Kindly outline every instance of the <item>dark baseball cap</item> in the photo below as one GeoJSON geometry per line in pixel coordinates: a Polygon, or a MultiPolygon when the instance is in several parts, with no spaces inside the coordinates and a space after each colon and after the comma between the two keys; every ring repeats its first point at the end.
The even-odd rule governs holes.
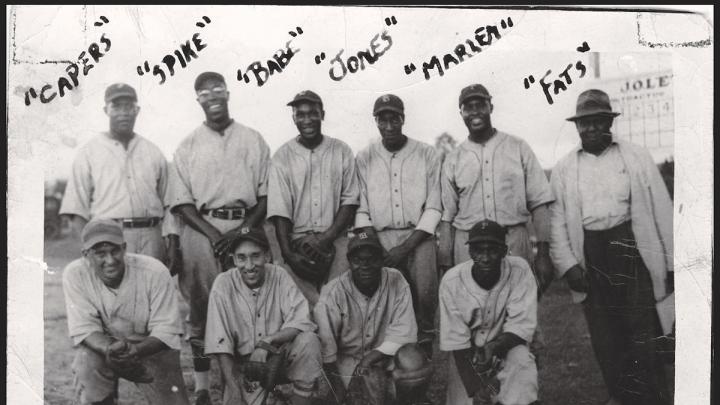
{"type": "Polygon", "coordinates": [[[206,81],[211,80],[216,80],[221,82],[225,85],[225,79],[220,73],[208,71],[209,72],[204,72],[197,76],[194,85],[194,89],[197,91],[206,81]]]}
{"type": "Polygon", "coordinates": [[[484,99],[491,100],[491,96],[487,90],[483,85],[479,84],[472,84],[462,89],[459,98],[459,107],[467,100],[474,97],[479,97],[484,99]]]}
{"type": "Polygon", "coordinates": [[[378,251],[383,251],[383,248],[378,238],[374,234],[365,232],[358,232],[354,237],[349,240],[348,245],[348,255],[350,255],[354,252],[363,247],[371,247],[378,251]]]}
{"type": "Polygon", "coordinates": [[[490,220],[482,220],[474,225],[469,232],[469,237],[466,244],[481,242],[492,242],[502,244],[506,244],[506,229],[502,226],[495,222],[490,220]]]}
{"type": "Polygon", "coordinates": [[[293,100],[287,103],[288,106],[293,106],[299,103],[304,102],[316,103],[322,106],[323,104],[321,99],[319,95],[314,92],[310,90],[305,90],[300,92],[294,96],[293,100]]]}
{"type": "Polygon", "coordinates": [[[266,235],[264,229],[260,228],[254,228],[242,227],[236,234],[231,243],[229,247],[229,253],[234,253],[234,251],[237,247],[242,241],[251,241],[257,244],[266,250],[269,249],[270,245],[266,235]]]}
{"type": "Polygon", "coordinates": [[[123,230],[121,225],[113,219],[93,219],[86,224],[81,233],[82,247],[83,250],[87,250],[100,243],[111,243],[115,245],[122,245],[124,242],[123,230]]]}
{"type": "Polygon", "coordinates": [[[137,95],[135,89],[129,85],[124,83],[116,83],[107,87],[104,98],[106,103],[110,102],[118,98],[124,97],[128,97],[137,102],[137,95]]]}
{"type": "Polygon", "coordinates": [[[384,111],[390,111],[405,115],[404,114],[404,105],[402,101],[398,96],[391,94],[385,94],[387,95],[380,96],[375,102],[373,110],[373,115],[377,115],[384,111]]]}

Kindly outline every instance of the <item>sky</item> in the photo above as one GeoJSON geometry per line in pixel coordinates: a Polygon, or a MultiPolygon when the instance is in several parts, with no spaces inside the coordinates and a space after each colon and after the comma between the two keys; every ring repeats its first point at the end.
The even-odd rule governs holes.
{"type": "Polygon", "coordinates": [[[372,104],[381,94],[394,93],[405,101],[405,134],[430,144],[445,131],[461,142],[467,135],[456,103],[461,88],[474,82],[486,85],[494,99],[493,126],[528,141],[543,167],[550,168],[579,141],[573,124],[564,120],[574,113],[577,96],[584,89],[602,86],[605,79],[672,69],[672,56],[663,52],[611,52],[614,48],[602,44],[601,17],[608,13],[576,12],[571,20],[556,13],[515,10],[400,9],[336,7],[276,7],[168,6],[22,6],[15,12],[15,59],[20,61],[71,60],[103,34],[112,41],[110,49],[71,92],[44,105],[36,100],[28,107],[21,102],[29,85],[39,89],[46,83],[56,84],[66,65],[26,63],[12,65],[9,91],[14,128],[28,139],[27,150],[46,156],[43,170],[47,180],[67,177],[77,148],[108,127],[108,119],[102,110],[104,89],[112,83],[125,82],[137,88],[141,110],[134,130],[156,144],[170,161],[179,142],[205,119],[192,88],[195,77],[207,69],[225,74],[230,94],[229,108],[232,118],[261,132],[273,151],[297,134],[287,102],[298,92],[309,88],[322,96],[325,108],[324,134],[344,140],[356,153],[380,136],[372,118],[372,104]],[[420,67],[434,55],[441,57],[474,36],[477,27],[498,24],[509,16],[515,24],[480,53],[425,81],[420,67]],[[376,63],[336,81],[329,77],[330,61],[342,48],[344,58],[368,48],[373,37],[385,30],[394,42],[376,63]],[[151,68],[196,33],[207,46],[184,68],[180,68],[161,85],[155,76],[137,74],[136,67],[147,60],[151,68]],[[283,71],[272,75],[264,86],[235,80],[238,68],[245,72],[250,62],[267,60],[290,39],[293,49],[300,49],[283,71]],[[538,81],[549,69],[555,79],[568,64],[583,63],[590,69],[583,78],[571,69],[572,82],[549,106],[537,82],[527,90],[523,80],[532,74],[538,81]],[[596,78],[587,53],[575,51],[585,41],[600,54],[601,77],[596,78]],[[571,23],[588,28],[584,35],[569,40],[561,28],[545,29],[571,23]],[[402,68],[411,62],[419,68],[408,76],[402,68]],[[201,28],[195,25],[205,15],[212,21],[201,28]],[[396,15],[396,24],[388,26],[383,19],[396,15]],[[323,51],[327,58],[318,65],[314,58],[323,51]],[[110,22],[95,27],[104,15],[110,22]],[[297,32],[300,26],[303,33],[291,38],[289,31],[297,32]]]}

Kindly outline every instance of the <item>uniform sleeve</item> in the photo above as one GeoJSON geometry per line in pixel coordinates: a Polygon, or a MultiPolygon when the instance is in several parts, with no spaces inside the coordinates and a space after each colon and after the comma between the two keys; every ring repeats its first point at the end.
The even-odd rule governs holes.
{"type": "Polygon", "coordinates": [[[439,293],[440,337],[439,349],[445,351],[452,351],[471,348],[471,331],[468,325],[463,319],[461,314],[454,301],[454,295],[446,283],[441,282],[439,293]]]}
{"type": "Polygon", "coordinates": [[[537,285],[528,263],[523,258],[516,258],[519,260],[513,261],[513,273],[518,272],[519,274],[513,276],[513,283],[508,300],[506,308],[507,315],[502,328],[503,332],[509,332],[518,336],[527,342],[531,341],[537,325],[537,285]]]}
{"type": "Polygon", "coordinates": [[[558,279],[562,277],[572,267],[579,264],[572,251],[569,235],[567,227],[568,226],[566,212],[565,188],[563,182],[563,168],[557,164],[551,175],[551,188],[554,195],[554,201],[550,206],[550,255],[555,267],[558,279]]]}
{"type": "Polygon", "coordinates": [[[429,149],[427,153],[429,161],[426,186],[428,194],[424,206],[424,210],[417,224],[416,229],[426,232],[433,235],[442,216],[441,186],[440,185],[442,162],[441,156],[433,149],[429,149]]]}
{"type": "Polygon", "coordinates": [[[258,172],[257,197],[263,197],[268,195],[268,174],[271,160],[270,153],[270,148],[260,134],[258,134],[260,147],[259,147],[258,172]]]}
{"type": "Polygon", "coordinates": [[[340,206],[349,205],[359,205],[360,192],[359,183],[357,177],[357,172],[355,159],[349,147],[345,146],[343,148],[343,178],[341,195],[340,200],[340,206]]]}
{"type": "Polygon", "coordinates": [[[91,210],[90,203],[93,192],[93,185],[90,164],[85,153],[85,149],[81,149],[72,166],[71,176],[70,174],[63,198],[59,214],[70,214],[79,216],[87,220],[90,219],[91,210]]]}
{"type": "Polygon", "coordinates": [[[397,287],[400,291],[395,298],[394,302],[388,302],[388,304],[393,306],[391,318],[385,332],[385,337],[383,344],[387,342],[395,343],[400,345],[408,343],[413,343],[417,341],[417,325],[412,303],[412,298],[409,285],[401,275],[395,282],[397,287]]]}
{"type": "Polygon", "coordinates": [[[178,299],[175,287],[169,273],[158,260],[157,265],[163,267],[162,271],[158,271],[153,274],[153,284],[149,291],[150,295],[150,314],[148,322],[148,328],[150,332],[150,336],[156,337],[172,349],[181,350],[180,336],[183,332],[180,316],[178,299]]]}
{"type": "Polygon", "coordinates": [[[527,143],[522,139],[520,146],[521,159],[525,176],[526,192],[527,209],[531,211],[541,205],[549,203],[554,200],[547,178],[536,156],[527,143]]]}
{"type": "Polygon", "coordinates": [[[190,167],[188,159],[188,154],[182,143],[174,155],[173,164],[169,167],[168,185],[165,204],[171,210],[180,205],[188,204],[195,205],[195,200],[193,196],[190,178],[190,167]]]}
{"type": "Polygon", "coordinates": [[[317,326],[310,319],[310,312],[308,302],[297,287],[294,281],[286,271],[278,266],[275,270],[283,274],[280,283],[284,292],[281,307],[283,319],[283,323],[282,328],[294,328],[304,332],[314,332],[317,326]]]}
{"type": "Polygon", "coordinates": [[[72,340],[74,345],[78,345],[91,334],[97,332],[104,333],[99,310],[95,303],[92,302],[87,293],[90,289],[84,283],[81,277],[79,277],[81,271],[91,271],[82,267],[79,261],[84,259],[78,261],[73,262],[66,267],[63,272],[63,290],[65,298],[69,335],[72,340]]]}
{"type": "Polygon", "coordinates": [[[163,164],[160,173],[160,177],[158,183],[158,193],[164,206],[164,211],[162,227],[162,236],[167,236],[171,234],[180,235],[181,233],[181,225],[178,218],[175,217],[170,211],[170,207],[166,205],[167,198],[167,190],[169,186],[169,173],[172,168],[172,164],[162,159],[163,164]]]}
{"type": "Polygon", "coordinates": [[[204,344],[205,344],[205,354],[211,354],[224,353],[234,355],[235,340],[230,325],[230,321],[225,300],[227,293],[220,287],[221,281],[226,281],[221,274],[216,280],[209,295],[204,344]]]}
{"type": "Polygon", "coordinates": [[[367,163],[365,154],[361,152],[356,159],[356,163],[357,177],[359,189],[359,206],[356,211],[355,222],[355,228],[371,227],[372,224],[369,212],[369,205],[367,193],[368,188],[367,185],[367,163]]]}
{"type": "Polygon", "coordinates": [[[287,175],[286,168],[281,161],[285,159],[285,155],[281,152],[276,154],[270,164],[268,179],[267,197],[267,217],[270,218],[276,216],[283,217],[293,221],[293,210],[294,201],[289,178],[287,175]]]}
{"type": "Polygon", "coordinates": [[[449,154],[445,159],[442,165],[440,181],[441,191],[442,209],[443,207],[442,221],[452,222],[457,214],[458,210],[458,202],[459,200],[457,188],[455,187],[454,172],[456,154],[449,154]]]}
{"type": "Polygon", "coordinates": [[[328,294],[323,294],[313,309],[313,313],[314,319],[318,326],[318,333],[321,343],[321,347],[323,363],[333,363],[337,361],[337,341],[339,340],[342,323],[342,319],[339,309],[328,294]]]}

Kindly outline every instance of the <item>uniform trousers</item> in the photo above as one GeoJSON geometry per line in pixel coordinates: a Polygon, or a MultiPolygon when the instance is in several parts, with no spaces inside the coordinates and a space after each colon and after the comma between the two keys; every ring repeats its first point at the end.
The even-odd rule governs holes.
{"type": "MultiPolygon", "coordinates": [[[[322,376],[321,347],[318,336],[311,332],[301,332],[289,345],[283,369],[279,376],[279,383],[293,383],[293,393],[302,397],[310,397],[314,391],[317,381],[322,376]]],[[[238,374],[242,380],[239,384],[242,388],[240,393],[242,397],[242,403],[238,403],[235,398],[231,397],[229,390],[224,390],[223,405],[260,405],[266,391],[256,382],[245,382],[242,373],[238,374]]],[[[249,360],[250,354],[237,359],[239,364],[249,360]]]]}
{"type": "Polygon", "coordinates": [[[659,337],[663,335],[656,309],[652,282],[648,271],[637,249],[630,221],[607,230],[584,232],[584,250],[589,288],[587,299],[583,302],[584,310],[590,333],[592,345],[610,395],[625,405],[660,405],[670,403],[664,369],[658,350],[659,337]]]}
{"type": "MultiPolygon", "coordinates": [[[[180,363],[180,351],[168,348],[143,359],[142,363],[154,378],[154,382],[147,384],[135,384],[151,405],[177,405],[189,404],[180,363]]],[[[104,357],[98,353],[82,345],[77,348],[72,366],[76,394],[80,404],[89,404],[100,401],[115,393],[115,387],[118,379],[107,379],[97,372],[101,369],[107,367],[104,357]]]]}
{"type": "MultiPolygon", "coordinates": [[[[509,350],[505,358],[502,362],[497,377],[500,383],[500,389],[498,395],[491,400],[500,402],[504,405],[527,405],[537,400],[538,388],[538,375],[534,357],[526,345],[519,345],[509,350]]],[[[451,352],[449,356],[447,393],[445,403],[456,405],[473,405],[473,398],[467,396],[467,393],[456,367],[454,356],[451,352]]]]}
{"type": "MultiPolygon", "coordinates": [[[[416,315],[419,335],[419,339],[428,338],[432,339],[435,335],[435,314],[438,303],[438,291],[439,285],[437,267],[437,245],[435,236],[430,236],[421,242],[409,256],[407,262],[398,268],[404,276],[411,289],[414,311],[416,315]]],[[[379,239],[384,248],[388,251],[404,242],[412,233],[414,229],[387,229],[377,232],[379,239]]]]}
{"type": "Polygon", "coordinates": [[[135,253],[147,255],[155,258],[161,261],[165,261],[166,251],[165,243],[162,236],[162,232],[161,223],[153,227],[137,228],[123,228],[123,234],[128,253],[135,253]]]}

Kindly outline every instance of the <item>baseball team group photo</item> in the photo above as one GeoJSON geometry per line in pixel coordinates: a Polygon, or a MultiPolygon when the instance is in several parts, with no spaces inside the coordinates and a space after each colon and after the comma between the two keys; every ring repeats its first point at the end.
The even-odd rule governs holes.
{"type": "Polygon", "coordinates": [[[135,87],[122,81],[107,86],[96,114],[104,114],[108,128],[77,148],[69,176],[60,193],[46,195],[46,233],[56,234],[45,242],[46,261],[59,269],[45,291],[58,299],[50,307],[46,297],[46,400],[50,403],[108,404],[396,404],[400,405],[461,404],[535,405],[546,404],[660,405],[673,403],[674,325],[672,177],[646,147],[614,133],[624,113],[602,86],[581,90],[564,120],[575,129],[576,145],[550,168],[543,168],[527,138],[503,131],[503,122],[493,121],[495,88],[471,80],[456,90],[456,115],[442,118],[461,122],[466,130],[457,140],[440,137],[434,146],[404,132],[407,99],[392,93],[379,94],[356,119],[373,121],[376,130],[367,146],[354,151],[342,137],[325,134],[325,96],[315,89],[302,89],[286,101],[286,111],[272,111],[273,118],[291,120],[296,129],[272,152],[262,132],[242,123],[243,112],[233,110],[227,76],[208,70],[195,77],[191,92],[205,119],[180,137],[170,160],[135,124],[144,104],[135,87]],[[57,328],[48,336],[48,322],[57,328]]]}

